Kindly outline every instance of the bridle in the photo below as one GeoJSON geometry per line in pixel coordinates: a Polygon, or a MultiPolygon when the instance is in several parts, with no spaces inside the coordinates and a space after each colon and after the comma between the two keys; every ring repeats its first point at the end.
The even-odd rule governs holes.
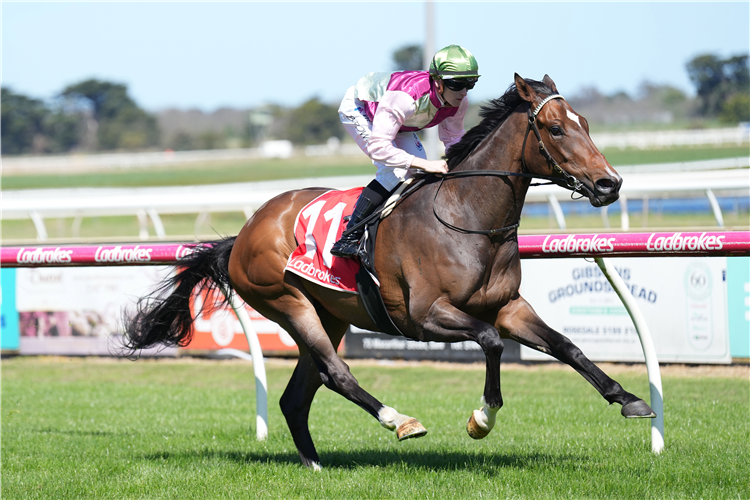
{"type": "Polygon", "coordinates": [[[437,213],[435,206],[435,202],[443,183],[447,179],[454,178],[478,176],[518,177],[543,179],[549,181],[544,183],[533,183],[529,186],[534,186],[550,184],[556,184],[573,192],[571,196],[577,192],[580,193],[585,186],[573,176],[561,168],[544,146],[536,121],[538,114],[547,103],[555,99],[564,99],[563,95],[555,94],[544,98],[532,112],[530,102],[527,109],[528,123],[524,138],[521,158],[522,172],[497,171],[493,170],[474,170],[454,172],[450,172],[443,174],[437,174],[441,179],[433,200],[433,212],[438,221],[452,230],[466,234],[483,234],[491,237],[509,230],[519,228],[520,221],[514,224],[500,228],[488,230],[471,230],[455,226],[442,219],[437,213]],[[560,176],[553,176],[531,173],[526,165],[525,154],[527,139],[532,130],[539,143],[539,152],[545,159],[551,170],[560,176]]]}
{"type": "MultiPolygon", "coordinates": [[[[563,95],[555,94],[544,98],[532,113],[530,103],[527,110],[528,120],[528,124],[523,143],[521,159],[523,173],[530,173],[526,166],[525,157],[526,144],[530,131],[533,131],[539,143],[539,152],[545,159],[552,170],[561,175],[565,182],[564,187],[575,192],[579,192],[583,186],[581,182],[561,168],[544,146],[539,130],[536,123],[537,116],[546,103],[554,99],[560,99],[565,100],[563,95]]],[[[541,178],[543,176],[536,176],[541,178]]]]}

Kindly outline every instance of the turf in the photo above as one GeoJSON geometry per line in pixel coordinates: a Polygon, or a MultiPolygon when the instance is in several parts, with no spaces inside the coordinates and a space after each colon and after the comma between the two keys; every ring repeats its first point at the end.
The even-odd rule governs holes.
{"type": "Polygon", "coordinates": [[[667,148],[643,150],[631,148],[625,149],[617,149],[613,148],[604,150],[603,153],[607,159],[616,169],[618,166],[662,163],[685,162],[750,156],[750,145],[725,145],[717,147],[704,146],[667,148]]]}
{"type": "MultiPolygon", "coordinates": [[[[366,157],[324,157],[225,162],[109,172],[57,175],[2,175],[3,190],[17,189],[78,187],[125,187],[179,185],[194,185],[340,175],[362,175],[373,174],[373,168],[366,157]]],[[[73,218],[45,220],[50,241],[57,242],[125,240],[133,241],[138,239],[139,229],[137,217],[98,217],[84,218],[80,227],[75,232],[73,218]]],[[[670,148],[649,150],[625,149],[612,149],[603,151],[613,166],[712,159],[745,156],[750,152],[747,146],[735,146],[670,148]]],[[[179,241],[214,239],[218,236],[236,234],[246,221],[242,213],[215,213],[199,227],[195,227],[196,215],[162,215],[162,221],[169,239],[179,241]]],[[[710,212],[696,214],[680,215],[652,213],[646,221],[640,216],[631,217],[631,230],[642,228],[679,229],[690,227],[712,228],[716,224],[710,212]]],[[[10,244],[28,244],[36,240],[36,230],[31,220],[9,220],[2,223],[2,239],[10,244]]],[[[599,215],[566,216],[567,227],[571,230],[602,229],[603,223],[599,215]]],[[[522,231],[554,230],[558,228],[553,218],[524,216],[521,222],[522,231]]],[[[732,229],[747,229],[749,219],[746,211],[724,213],[726,227],[732,229]]],[[[620,228],[619,214],[614,213],[609,216],[611,228],[620,228]]],[[[152,226],[149,234],[156,234],[152,226]]]]}
{"type": "Polygon", "coordinates": [[[364,154],[354,157],[324,157],[260,160],[201,162],[158,167],[136,168],[103,172],[33,175],[2,175],[2,188],[6,190],[13,189],[91,187],[129,187],[197,185],[263,181],[283,179],[374,174],[373,166],[368,158],[364,154]]]}
{"type": "MultiPolygon", "coordinates": [[[[133,168],[128,170],[58,175],[53,174],[33,175],[2,175],[2,186],[3,190],[79,187],[127,187],[193,185],[263,181],[267,180],[348,175],[374,175],[374,167],[363,153],[361,156],[296,158],[286,159],[201,163],[164,167],[133,168]]],[[[750,154],[750,146],[719,146],[682,147],[647,150],[614,148],[602,151],[613,166],[705,160],[746,156],[750,154]]]]}
{"type": "MultiPolygon", "coordinates": [[[[139,227],[137,217],[93,217],[84,219],[77,235],[73,231],[73,218],[45,220],[49,237],[53,242],[78,241],[139,241],[139,227]]],[[[161,215],[168,239],[176,241],[209,240],[216,239],[220,236],[237,234],[245,222],[244,213],[215,213],[196,231],[195,227],[196,215],[161,215]]],[[[717,230],[715,219],[710,212],[685,214],[651,213],[645,220],[640,212],[630,214],[630,231],[647,230],[698,230],[717,230]]],[[[31,220],[11,220],[2,222],[2,238],[5,244],[34,244],[36,231],[31,220]]],[[[571,231],[602,231],[603,221],[598,213],[584,215],[566,215],[566,228],[571,231]]],[[[552,216],[524,216],[521,220],[521,234],[559,229],[552,216]]],[[[747,230],[750,225],[750,216],[747,211],[726,211],[724,215],[725,229],[747,230]]],[[[611,229],[616,230],[621,226],[620,213],[611,213],[608,217],[611,229]]],[[[153,239],[155,232],[150,226],[150,233],[153,239]]],[[[585,200],[577,203],[587,204],[585,200]]]]}
{"type": "MultiPolygon", "coordinates": [[[[254,385],[252,365],[236,361],[142,360],[136,362],[57,358],[11,358],[2,362],[2,495],[3,499],[59,498],[322,498],[748,498],[750,383],[747,369],[734,370],[734,376],[706,376],[705,371],[667,370],[663,373],[666,423],[666,450],[657,457],[650,452],[649,422],[622,419],[617,405],[610,406],[574,371],[543,365],[503,369],[504,400],[497,427],[484,441],[473,441],[465,433],[465,422],[471,410],[478,407],[484,376],[481,366],[353,364],[352,371],[364,388],[400,411],[417,417],[430,430],[426,437],[400,443],[365,412],[324,388],[318,393],[311,412],[311,428],[325,469],[317,474],[302,467],[276,404],[294,366],[290,363],[273,362],[268,365],[270,436],[264,443],[254,441],[254,385]]],[[[628,369],[609,365],[626,389],[648,398],[648,381],[643,367],[628,369]]]]}

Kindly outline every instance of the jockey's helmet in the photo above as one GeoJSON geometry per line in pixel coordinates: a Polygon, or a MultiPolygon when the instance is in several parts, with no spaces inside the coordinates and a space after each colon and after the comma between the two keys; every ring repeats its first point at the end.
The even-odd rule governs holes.
{"type": "Polygon", "coordinates": [[[478,64],[474,56],[466,49],[457,45],[450,45],[437,52],[432,59],[429,70],[430,75],[436,78],[447,79],[479,79],[478,64]]]}

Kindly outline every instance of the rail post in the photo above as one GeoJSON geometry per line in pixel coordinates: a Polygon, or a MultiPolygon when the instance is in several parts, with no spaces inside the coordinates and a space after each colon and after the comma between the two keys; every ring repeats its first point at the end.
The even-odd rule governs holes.
{"type": "Polygon", "coordinates": [[[664,449],[664,430],[663,395],[659,365],[656,352],[650,332],[644,318],[633,297],[623,280],[608,260],[602,257],[595,257],[596,262],[625,306],[632,320],[637,331],[645,358],[650,388],[650,405],[656,416],[651,422],[651,448],[653,453],[658,454],[664,449]]]}
{"type": "MultiPolygon", "coordinates": [[[[256,383],[256,437],[258,441],[264,441],[268,435],[268,416],[267,393],[267,382],[262,350],[258,338],[242,301],[237,296],[231,288],[227,289],[221,287],[223,292],[229,301],[238,318],[247,339],[252,359],[254,372],[256,383]]],[[[237,355],[229,350],[225,350],[225,354],[237,355]]]]}

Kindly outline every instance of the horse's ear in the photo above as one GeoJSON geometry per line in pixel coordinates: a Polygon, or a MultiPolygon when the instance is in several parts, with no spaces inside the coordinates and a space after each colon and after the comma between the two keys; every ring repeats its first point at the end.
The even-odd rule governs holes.
{"type": "Polygon", "coordinates": [[[519,95],[522,99],[528,102],[534,102],[539,99],[536,93],[525,81],[521,76],[516,73],[514,75],[515,85],[519,95]]]}
{"type": "Polygon", "coordinates": [[[546,74],[545,75],[542,81],[544,83],[549,87],[550,87],[552,91],[556,94],[558,94],[559,93],[553,80],[546,74]]]}

